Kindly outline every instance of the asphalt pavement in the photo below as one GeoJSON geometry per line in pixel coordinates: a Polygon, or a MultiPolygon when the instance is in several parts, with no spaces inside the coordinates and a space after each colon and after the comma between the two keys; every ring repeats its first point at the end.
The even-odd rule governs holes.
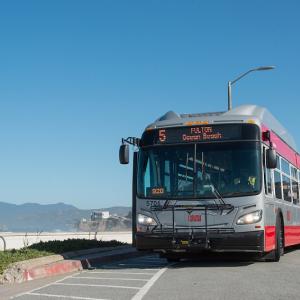
{"type": "MultiPolygon", "coordinates": [[[[20,293],[20,288],[11,299],[22,300],[55,300],[59,299],[66,300],[96,300],[107,299],[116,300],[120,299],[125,300],[130,299],[134,300],[175,299],[212,299],[216,300],[265,299],[300,299],[300,249],[293,249],[284,255],[279,263],[263,262],[250,260],[246,257],[234,255],[216,255],[209,257],[186,259],[178,263],[170,264],[164,259],[155,254],[129,259],[108,264],[96,265],[94,269],[87,270],[57,279],[30,290],[24,285],[24,291],[20,293]]],[[[2,300],[1,293],[0,287],[0,299],[2,300]]]]}

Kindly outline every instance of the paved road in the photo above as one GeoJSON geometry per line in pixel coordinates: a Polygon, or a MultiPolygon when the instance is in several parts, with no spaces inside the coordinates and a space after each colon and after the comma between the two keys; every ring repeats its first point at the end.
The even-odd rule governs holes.
{"type": "Polygon", "coordinates": [[[217,256],[211,258],[187,260],[174,264],[168,264],[166,260],[154,255],[150,255],[118,262],[106,265],[100,265],[92,270],[88,270],[65,277],[14,297],[17,300],[72,300],[79,299],[83,300],[116,299],[150,300],[159,299],[212,299],[216,300],[265,299],[300,299],[300,250],[292,250],[287,253],[279,263],[251,262],[234,257],[217,256]]]}

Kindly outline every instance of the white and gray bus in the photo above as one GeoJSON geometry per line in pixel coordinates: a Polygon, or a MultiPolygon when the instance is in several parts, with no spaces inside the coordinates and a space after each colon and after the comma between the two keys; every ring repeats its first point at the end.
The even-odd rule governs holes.
{"type": "Polygon", "coordinates": [[[133,238],[136,248],[140,250],[151,250],[161,252],[170,260],[179,259],[183,253],[209,251],[250,252],[265,256],[269,260],[278,261],[283,254],[285,247],[300,243],[300,219],[299,182],[300,156],[297,152],[294,140],[285,129],[265,108],[252,105],[244,105],[225,112],[194,114],[179,114],[168,112],[146,128],[141,138],[132,138],[122,139],[119,155],[121,164],[129,163],[129,144],[136,146],[133,157],[133,183],[132,187],[133,225],[133,238]]]}

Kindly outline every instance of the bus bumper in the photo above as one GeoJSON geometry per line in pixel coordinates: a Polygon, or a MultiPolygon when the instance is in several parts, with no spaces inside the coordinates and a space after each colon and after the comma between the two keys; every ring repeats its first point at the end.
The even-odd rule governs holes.
{"type": "Polygon", "coordinates": [[[260,253],[264,252],[264,231],[253,231],[251,232],[220,233],[210,234],[208,236],[208,243],[206,243],[206,239],[204,234],[200,235],[194,235],[192,240],[188,234],[177,234],[173,239],[173,235],[164,234],[136,233],[136,247],[138,250],[142,250],[171,251],[194,252],[200,252],[204,250],[224,252],[255,252],[260,253]]]}

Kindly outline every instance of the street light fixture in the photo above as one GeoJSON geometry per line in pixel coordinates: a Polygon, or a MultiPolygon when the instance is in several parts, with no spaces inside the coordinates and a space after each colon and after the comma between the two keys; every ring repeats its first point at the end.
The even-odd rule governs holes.
{"type": "Polygon", "coordinates": [[[235,80],[231,81],[228,82],[228,110],[231,110],[232,108],[232,99],[231,86],[237,82],[239,80],[248,74],[255,71],[264,71],[271,70],[275,68],[275,66],[261,66],[263,67],[259,67],[252,69],[251,69],[237,77],[235,80]]]}

